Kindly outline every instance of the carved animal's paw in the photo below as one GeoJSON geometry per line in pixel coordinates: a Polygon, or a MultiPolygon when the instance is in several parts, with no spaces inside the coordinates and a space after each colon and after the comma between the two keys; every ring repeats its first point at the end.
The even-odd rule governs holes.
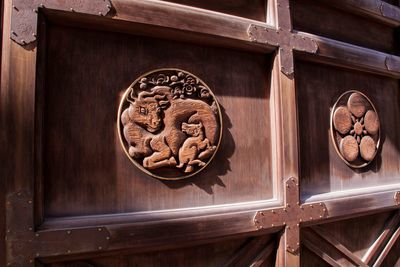
{"type": "Polygon", "coordinates": [[[172,156],[169,160],[170,167],[171,166],[176,166],[177,164],[177,162],[175,158],[173,157],[172,156]]]}
{"type": "Polygon", "coordinates": [[[216,146],[211,146],[207,148],[209,149],[208,150],[212,151],[212,152],[216,150],[216,146]]]}
{"type": "Polygon", "coordinates": [[[148,158],[144,158],[143,162],[143,166],[146,168],[149,168],[150,163],[149,165],[149,159],[148,158]]]}

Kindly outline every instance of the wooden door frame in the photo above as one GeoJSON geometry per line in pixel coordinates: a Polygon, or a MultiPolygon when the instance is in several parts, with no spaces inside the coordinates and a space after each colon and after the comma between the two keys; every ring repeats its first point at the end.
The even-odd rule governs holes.
{"type": "MultiPolygon", "coordinates": [[[[286,243],[288,225],[298,223],[298,217],[272,224],[270,219],[263,219],[261,225],[257,223],[257,215],[286,209],[288,204],[297,211],[304,205],[320,205],[326,209],[321,218],[301,221],[302,227],[320,223],[322,219],[326,222],[400,208],[399,188],[386,188],[380,192],[371,189],[331,194],[331,198],[289,201],[285,197],[284,188],[292,187],[299,194],[299,148],[294,65],[294,59],[302,59],[374,73],[400,79],[400,57],[306,33],[293,31],[290,17],[289,0],[269,1],[270,17],[274,18],[270,24],[166,2],[134,0],[112,0],[109,13],[83,15],[80,10],[63,5],[58,6],[49,0],[42,6],[37,4],[28,8],[38,11],[38,17],[43,16],[47,20],[109,30],[251,51],[275,54],[271,95],[274,100],[276,113],[273,130],[277,171],[276,198],[262,203],[251,203],[219,206],[211,208],[182,209],[145,213],[72,217],[49,220],[44,220],[40,167],[41,99],[39,88],[43,85],[43,62],[40,52],[40,41],[18,43],[10,39],[13,7],[11,1],[5,2],[1,88],[1,127],[4,131],[1,154],[2,163],[1,172],[6,179],[6,241],[7,261],[11,266],[25,266],[61,260],[83,259],[92,255],[113,255],[122,251],[135,252],[197,244],[240,236],[261,235],[283,231],[277,259],[278,266],[299,266],[299,252],[290,251],[286,243]],[[165,12],[174,14],[173,19],[164,16],[165,12]],[[203,228],[198,228],[200,222],[203,228]]],[[[341,5],[349,11],[394,26],[400,26],[400,9],[381,1],[364,0],[360,1],[342,0],[341,5]]]]}

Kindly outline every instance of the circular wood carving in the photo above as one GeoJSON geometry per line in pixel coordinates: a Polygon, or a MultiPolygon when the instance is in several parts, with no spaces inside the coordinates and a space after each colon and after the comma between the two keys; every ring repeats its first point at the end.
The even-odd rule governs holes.
{"type": "Polygon", "coordinates": [[[361,92],[352,90],[344,93],[339,98],[333,107],[331,115],[331,134],[336,150],[343,161],[348,165],[354,168],[359,168],[364,167],[370,163],[375,157],[379,147],[380,141],[380,126],[378,114],[374,106],[368,97],[361,92]]]}
{"type": "Polygon", "coordinates": [[[220,109],[212,90],[200,79],[187,71],[176,69],[159,69],[145,74],[136,79],[125,92],[120,103],[118,114],[118,130],[121,143],[126,154],[135,165],[147,174],[160,179],[174,180],[186,178],[194,175],[204,169],[212,159],[218,149],[222,136],[222,118],[220,109]]]}

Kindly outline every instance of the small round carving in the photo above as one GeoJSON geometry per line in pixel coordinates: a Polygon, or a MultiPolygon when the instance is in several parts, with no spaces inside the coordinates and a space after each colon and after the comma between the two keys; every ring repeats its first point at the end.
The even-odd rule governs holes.
{"type": "Polygon", "coordinates": [[[349,98],[347,106],[349,110],[352,114],[358,118],[362,117],[365,114],[366,110],[366,104],[367,106],[366,99],[359,93],[352,93],[349,98]]]}
{"type": "Polygon", "coordinates": [[[352,136],[348,135],[340,141],[340,151],[343,156],[347,161],[351,162],[357,159],[359,153],[359,149],[357,140],[352,136]]]}
{"type": "Polygon", "coordinates": [[[365,115],[364,124],[365,124],[365,128],[371,135],[375,135],[378,132],[379,128],[379,120],[377,114],[372,110],[368,110],[365,115]]]}
{"type": "Polygon", "coordinates": [[[339,107],[338,107],[334,113],[333,120],[334,126],[336,130],[342,134],[345,134],[349,132],[352,126],[352,122],[351,115],[347,108],[343,106],[339,107]]]}
{"type": "Polygon", "coordinates": [[[361,156],[364,160],[369,161],[373,160],[374,157],[376,152],[376,146],[374,140],[369,136],[365,136],[361,139],[360,146],[360,152],[361,156]]]}
{"type": "Polygon", "coordinates": [[[122,97],[118,113],[118,127],[121,143],[128,158],[139,168],[147,174],[160,179],[175,180],[190,177],[198,173],[209,164],[217,152],[222,136],[222,116],[219,106],[213,93],[203,81],[189,72],[177,69],[159,69],[142,75],[135,80],[122,97]]]}
{"type": "Polygon", "coordinates": [[[368,97],[361,92],[353,90],[343,93],[336,102],[332,109],[331,118],[331,136],[336,150],[342,160],[351,167],[356,168],[362,168],[369,164],[375,157],[379,147],[380,141],[380,124],[377,112],[374,106],[368,97]]]}

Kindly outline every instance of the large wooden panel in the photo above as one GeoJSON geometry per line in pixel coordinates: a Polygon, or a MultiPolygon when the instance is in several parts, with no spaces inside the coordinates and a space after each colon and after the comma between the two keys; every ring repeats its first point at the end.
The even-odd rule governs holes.
{"type": "Polygon", "coordinates": [[[266,243],[271,237],[255,237],[246,239],[238,239],[208,244],[199,246],[181,248],[172,250],[165,250],[154,252],[126,255],[121,255],[117,257],[104,257],[89,259],[82,261],[77,261],[49,264],[48,267],[88,267],[92,266],[99,267],[128,267],[137,266],[156,267],[160,266],[164,267],[168,266],[175,267],[185,267],[189,266],[194,267],[220,267],[249,266],[254,263],[261,267],[270,267],[274,266],[276,250],[266,253],[264,251],[266,243]],[[238,254],[242,256],[236,260],[238,254]]]}
{"type": "Polygon", "coordinates": [[[337,9],[332,5],[323,4],[319,1],[307,0],[291,1],[291,7],[294,29],[307,32],[334,39],[390,53],[399,52],[399,44],[395,41],[393,28],[389,26],[376,22],[370,19],[349,13],[344,10],[337,9]]]}
{"type": "Polygon", "coordinates": [[[270,122],[269,115],[270,58],[263,54],[247,53],[227,49],[208,47],[135,36],[52,25],[48,30],[47,65],[44,116],[44,198],[46,216],[81,215],[193,207],[269,199],[272,195],[270,122]],[[116,130],[116,115],[121,94],[140,75],[150,70],[165,67],[180,68],[191,72],[204,80],[215,93],[223,111],[223,141],[216,157],[208,168],[194,178],[178,181],[162,181],[148,177],[131,164],[121,148],[116,130]]]}
{"type": "Polygon", "coordinates": [[[187,0],[166,0],[168,1],[186,5],[210,10],[232,15],[238,16],[261,21],[266,22],[266,16],[267,0],[227,0],[219,1],[209,0],[205,1],[187,0]]]}
{"type": "Polygon", "coordinates": [[[303,195],[309,195],[328,192],[396,183],[400,182],[398,174],[400,167],[400,140],[398,136],[400,131],[399,84],[397,80],[359,72],[355,72],[313,63],[298,61],[296,65],[296,87],[299,115],[301,170],[301,190],[303,195]],[[358,90],[366,94],[374,104],[378,112],[381,122],[382,133],[381,138],[381,149],[373,162],[364,169],[353,169],[347,166],[338,156],[331,141],[329,125],[331,108],[340,95],[349,90],[358,90]]]}

